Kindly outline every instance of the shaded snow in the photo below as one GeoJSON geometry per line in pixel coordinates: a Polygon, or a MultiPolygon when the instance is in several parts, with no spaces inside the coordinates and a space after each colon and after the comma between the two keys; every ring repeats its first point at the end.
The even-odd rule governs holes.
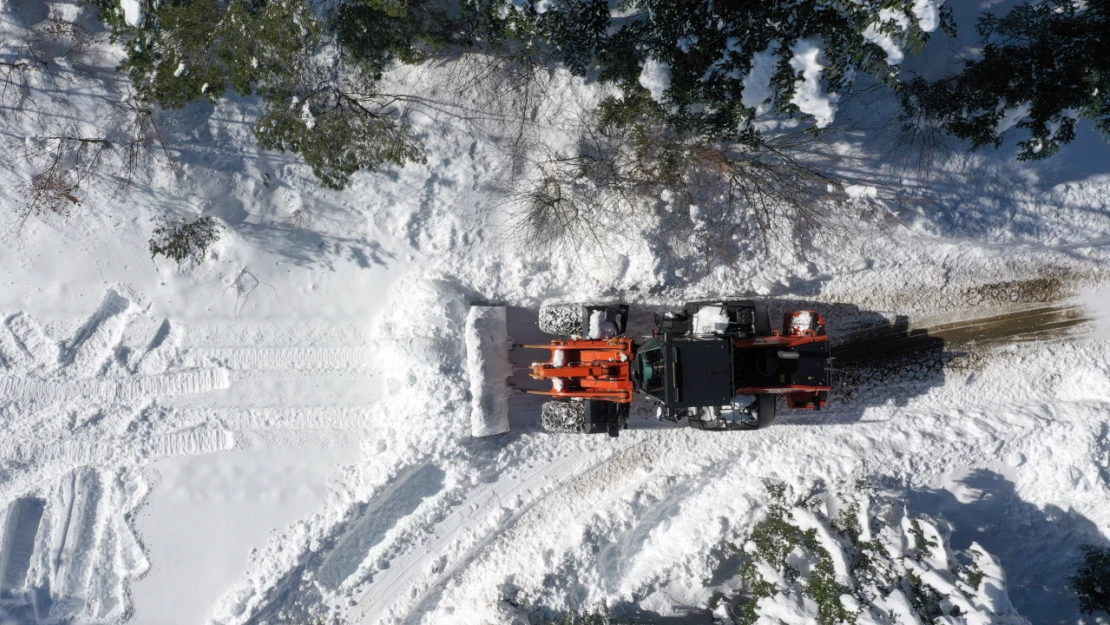
{"type": "Polygon", "coordinates": [[[752,67],[743,81],[743,88],[741,102],[745,107],[754,108],[757,115],[765,111],[767,107],[762,106],[773,96],[770,86],[776,63],[779,44],[776,40],[765,49],[752,55],[752,67]]]}
{"type": "Polygon", "coordinates": [[[1028,116],[1031,110],[1031,103],[1022,103],[1021,105],[1005,109],[1002,117],[994,128],[994,132],[1001,135],[1010,129],[1023,119],[1028,116]]]}

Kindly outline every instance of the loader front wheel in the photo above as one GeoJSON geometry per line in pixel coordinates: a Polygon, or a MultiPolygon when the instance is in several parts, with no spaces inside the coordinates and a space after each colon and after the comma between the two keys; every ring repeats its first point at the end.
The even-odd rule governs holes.
{"type": "Polygon", "coordinates": [[[571,400],[567,401],[554,400],[545,402],[541,408],[541,425],[545,431],[556,433],[581,433],[586,431],[586,414],[584,402],[571,400]]]}
{"type": "Polygon", "coordinates": [[[539,309],[538,324],[540,330],[548,334],[559,336],[581,335],[585,316],[585,307],[577,303],[563,303],[561,304],[545,304],[539,309]]]}

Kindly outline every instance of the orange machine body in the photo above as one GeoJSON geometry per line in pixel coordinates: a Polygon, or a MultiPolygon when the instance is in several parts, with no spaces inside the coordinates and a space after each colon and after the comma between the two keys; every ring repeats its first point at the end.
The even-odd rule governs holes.
{"type": "Polygon", "coordinates": [[[551,391],[528,390],[527,393],[563,398],[597,399],[621,403],[632,403],[635,388],[631,375],[633,349],[632,340],[628,336],[595,340],[577,339],[555,340],[545,345],[528,345],[527,348],[550,349],[551,359],[545,362],[534,362],[529,369],[532,379],[552,381],[551,391]]]}
{"type": "MultiPolygon", "coordinates": [[[[764,348],[795,349],[804,345],[829,341],[824,318],[814,310],[792,312],[784,314],[782,331],[774,330],[770,336],[758,336],[746,339],[732,341],[736,349],[764,348]],[[797,318],[809,314],[812,321],[808,326],[796,323],[797,318]]],[[[785,394],[790,409],[819,409],[825,407],[827,395],[832,387],[825,385],[807,385],[795,384],[790,386],[742,387],[737,389],[736,394],[785,394]]]]}

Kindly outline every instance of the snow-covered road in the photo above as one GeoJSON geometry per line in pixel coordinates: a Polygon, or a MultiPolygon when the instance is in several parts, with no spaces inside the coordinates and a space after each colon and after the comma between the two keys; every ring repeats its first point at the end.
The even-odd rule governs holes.
{"type": "MultiPolygon", "coordinates": [[[[913,511],[953,522],[953,547],[977,542],[1002,560],[1016,609],[1035,623],[1078,622],[1078,606],[1067,585],[1082,545],[1110,538],[1110,149],[1091,132],[1043,164],[1012,161],[1014,147],[941,161],[928,178],[892,168],[868,142],[854,135],[831,138],[854,179],[863,170],[883,191],[863,194],[798,241],[739,242],[729,259],[670,236],[667,198],[643,198],[651,210],[611,231],[597,254],[538,247],[515,231],[510,201],[520,157],[506,145],[553,153],[576,146],[579,119],[605,94],[599,86],[556,71],[545,78],[530,123],[509,129],[504,112],[516,102],[414,104],[408,114],[427,151],[427,163],[356,176],[347,192],[323,191],[303,162],[256,148],[243,100],[187,107],[164,120],[180,169],[160,170],[122,199],[95,188],[79,211],[18,220],[27,165],[13,160],[0,173],[0,463],[0,622],[194,625],[292,622],[443,624],[517,623],[603,605],[624,616],[705,618],[713,594],[726,589],[739,566],[730,547],[764,514],[768,480],[786,481],[799,494],[854,488],[861,479],[902,494],[913,511]],[[471,438],[463,324],[470,304],[509,304],[519,330],[543,301],[624,301],[643,319],[686,300],[727,295],[764,298],[775,312],[811,306],[827,317],[838,368],[828,409],[787,415],[766,431],[717,433],[665,426],[640,407],[619,439],[542,433],[533,402],[513,400],[512,432],[482,440],[471,438]],[[203,264],[181,266],[147,257],[146,241],[158,217],[219,216],[226,230],[203,264]]],[[[7,155],[61,123],[94,127],[115,87],[72,72],[66,99],[38,98],[34,115],[7,118],[0,148],[7,155]]],[[[421,92],[442,67],[402,67],[387,77],[394,88],[421,92]]],[[[850,118],[853,102],[845,98],[837,114],[850,118]]]]}

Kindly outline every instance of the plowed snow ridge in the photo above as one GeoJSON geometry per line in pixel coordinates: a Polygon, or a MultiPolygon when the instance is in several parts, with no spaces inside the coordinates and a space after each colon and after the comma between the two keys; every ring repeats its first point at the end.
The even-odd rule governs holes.
{"type": "Polygon", "coordinates": [[[8,319],[7,325],[11,333],[18,342],[21,349],[36,365],[40,365],[50,369],[57,367],[59,359],[59,349],[57,344],[50,341],[40,327],[31,319],[21,312],[8,319]]]}
{"type": "Polygon", "coordinates": [[[99,308],[90,317],[77,333],[65,351],[63,361],[72,368],[78,377],[94,377],[110,356],[115,346],[119,344],[124,329],[137,311],[136,307],[128,300],[110,289],[99,308]]]}

